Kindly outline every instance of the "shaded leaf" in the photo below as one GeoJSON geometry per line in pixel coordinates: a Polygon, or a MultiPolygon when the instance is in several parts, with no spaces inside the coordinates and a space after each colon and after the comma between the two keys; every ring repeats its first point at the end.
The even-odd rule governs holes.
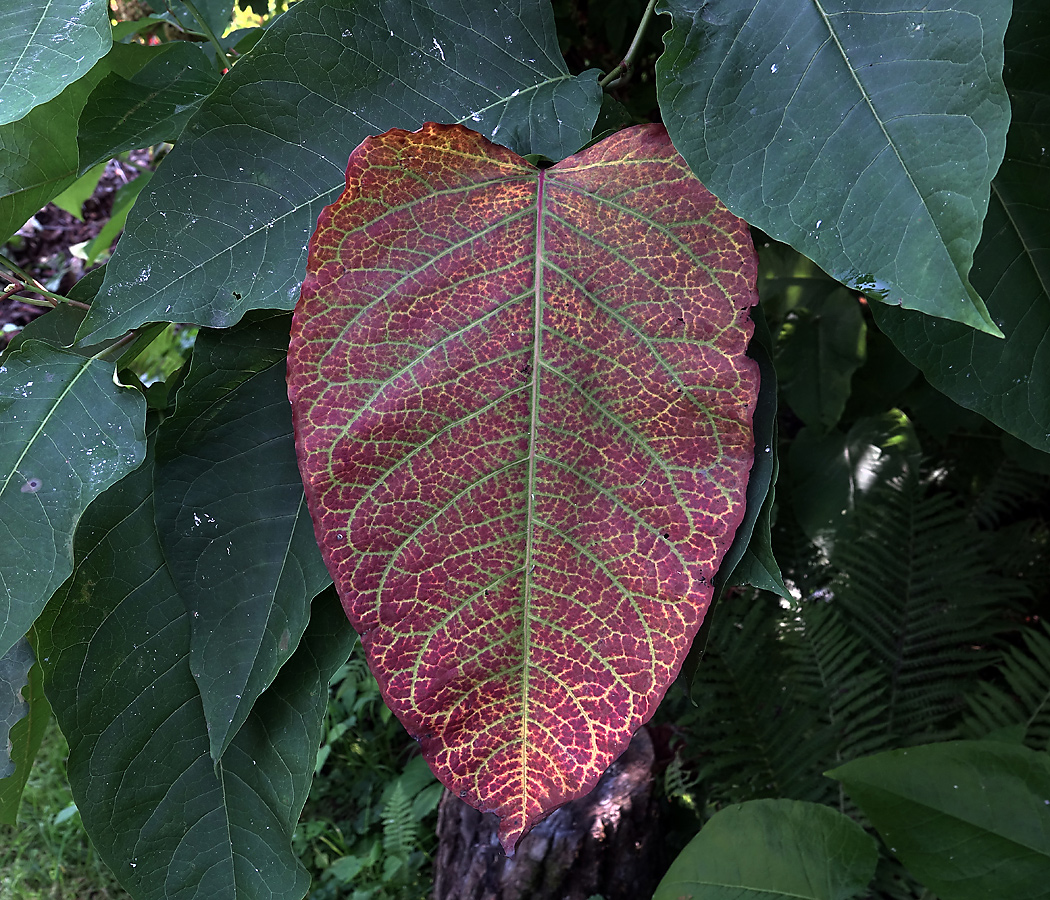
{"type": "MultiPolygon", "coordinates": [[[[4,735],[4,723],[0,720],[0,747],[9,746],[10,772],[4,777],[0,777],[0,825],[15,825],[21,796],[51,717],[51,708],[43,692],[42,673],[30,652],[30,667],[23,679],[24,683],[17,689],[23,709],[20,716],[8,724],[10,728],[8,735],[4,735]]],[[[0,669],[17,654],[21,659],[14,668],[18,670],[22,667],[27,642],[20,641],[0,663],[0,669]]],[[[9,679],[0,673],[0,691],[4,690],[3,684],[12,685],[20,676],[9,679]]],[[[0,773],[7,771],[3,766],[4,753],[0,752],[0,773]]],[[[19,716],[17,709],[13,715],[19,716]]]]}
{"type": "Polygon", "coordinates": [[[712,594],[711,582],[744,514],[743,496],[753,456],[751,421],[758,385],[757,365],[746,356],[756,265],[749,234],[690,174],[660,125],[630,128],[549,169],[537,170],[512,153],[459,126],[428,125],[414,134],[397,129],[366,141],[350,156],[346,194],[320,217],[289,350],[289,384],[301,470],[323,553],[387,700],[444,783],[478,808],[498,812],[505,849],[549,810],[588,790],[651,714],[679,668],[712,594]]]}
{"type": "Polygon", "coordinates": [[[317,547],[297,467],[285,378],[289,316],[269,313],[226,332],[201,332],[195,344],[190,370],[178,393],[176,410],[159,428],[154,483],[157,525],[170,573],[191,616],[190,667],[201,693],[213,759],[219,760],[256,701],[295,650],[309,619],[310,601],[331,582],[317,547]]]}
{"type": "Polygon", "coordinates": [[[79,121],[78,129],[79,163],[82,170],[96,162],[106,160],[120,152],[178,139],[189,119],[219,82],[219,75],[214,65],[195,44],[183,40],[162,45],[163,51],[129,79],[112,72],[101,80],[88,97],[79,121]]]}
{"type": "Polygon", "coordinates": [[[930,383],[960,404],[979,413],[1040,450],[1050,451],[1050,326],[1050,107],[1045,99],[1050,92],[1050,38],[1045,27],[1046,7],[1043,0],[1016,0],[1007,38],[1006,78],[1014,111],[1004,162],[992,184],[991,200],[971,278],[1007,339],[998,340],[957,325],[905,310],[873,309],[877,324],[909,359],[923,370],[930,383]]]}
{"type": "Polygon", "coordinates": [[[756,306],[752,313],[756,329],[747,353],[758,363],[760,374],[760,389],[753,417],[755,461],[748,479],[745,516],[723,561],[716,580],[716,600],[726,584],[735,585],[748,584],[789,597],[777,563],[772,553],[770,533],[772,510],[775,499],[775,485],[779,470],[776,415],[777,407],[777,375],[770,356],[771,338],[761,307],[756,306]]]}
{"type": "Polygon", "coordinates": [[[675,145],[702,181],[734,212],[808,256],[838,281],[885,302],[959,321],[993,334],[998,333],[980,297],[967,280],[988,202],[990,180],[1001,162],[1011,109],[1001,80],[1003,37],[1012,8],[1009,0],[936,0],[917,9],[911,4],[824,5],[803,0],[757,4],[752,0],[665,0],[658,9],[672,16],[673,28],[664,36],[666,50],[657,65],[657,88],[663,116],[675,145]]]}
{"type": "Polygon", "coordinates": [[[1018,745],[989,741],[962,741],[919,746],[858,759],[827,773],[842,782],[888,846],[917,878],[942,900],[981,900],[991,897],[1031,900],[1047,898],[1050,849],[1050,756],[1018,745]]]}
{"type": "Polygon", "coordinates": [[[866,328],[860,306],[855,296],[844,288],[823,295],[807,298],[804,306],[797,307],[789,313],[778,338],[777,369],[785,399],[805,425],[826,431],[837,425],[849,398],[853,373],[863,364],[866,354],[866,328]]]}
{"type": "Polygon", "coordinates": [[[32,649],[26,639],[22,637],[0,659],[0,782],[15,772],[15,763],[11,756],[12,746],[10,736],[11,727],[28,714],[28,704],[21,690],[27,685],[29,670],[35,661],[32,649]]]}
{"type": "Polygon", "coordinates": [[[824,435],[811,428],[803,428],[792,442],[789,454],[791,493],[793,511],[806,536],[831,552],[837,534],[846,524],[859,499],[873,487],[909,470],[916,471],[922,453],[911,423],[901,410],[892,410],[882,415],[859,419],[846,434],[836,430],[824,435]]]}
{"type": "Polygon", "coordinates": [[[310,785],[330,675],[347,657],[354,637],[331,594],[319,599],[299,649],[252,711],[221,761],[213,763],[199,695],[189,667],[190,618],[167,572],[156,533],[150,486],[153,466],[150,461],[105,493],[89,508],[77,532],[77,571],[41,616],[39,653],[44,662],[47,689],[70,747],[68,777],[85,826],[101,856],[137,900],[200,896],[216,900],[300,900],[310,880],[291,850],[290,838],[310,785]]]}
{"type": "Polygon", "coordinates": [[[773,900],[778,897],[799,900],[848,900],[864,892],[874,875],[878,854],[876,844],[857,823],[828,806],[792,800],[755,800],[718,811],[676,859],[656,889],[653,900],[773,900]]]}
{"type": "Polygon", "coordinates": [[[88,71],[108,51],[112,41],[107,2],[103,0],[20,0],[16,3],[6,3],[0,11],[0,126],[21,119],[35,107],[54,98],[88,71]]]}
{"type": "Polygon", "coordinates": [[[57,587],[71,574],[73,565],[72,535],[78,518],[91,500],[143,461],[145,402],[140,392],[114,384],[112,364],[51,347],[39,341],[28,340],[0,366],[0,610],[0,654],[5,653],[27,631],[57,587]]]}
{"type": "Polygon", "coordinates": [[[35,108],[22,119],[0,127],[0,240],[4,240],[16,231],[38,210],[72,184],[81,170],[76,139],[77,123],[88,97],[95,86],[108,72],[115,71],[127,78],[156,54],[156,48],[117,44],[85,74],[56,97],[35,108]]]}
{"type": "Polygon", "coordinates": [[[229,327],[252,307],[292,309],[298,296],[309,238],[321,208],[341,193],[346,156],[363,138],[391,127],[420,126],[424,121],[466,122],[520,153],[537,152],[558,160],[588,142],[602,101],[595,73],[572,77],[561,58],[549,5],[497,0],[481,5],[465,0],[387,0],[371,4],[326,0],[302,0],[273,22],[250,54],[232,69],[194,118],[139,203],[81,336],[95,341],[154,319],[229,327]]]}
{"type": "MultiPolygon", "coordinates": [[[[222,35],[230,22],[234,0],[194,0],[193,5],[209,28],[217,35],[222,35]]],[[[171,18],[185,31],[196,34],[205,34],[204,30],[189,8],[180,0],[165,0],[165,9],[164,18],[171,18]]]]}

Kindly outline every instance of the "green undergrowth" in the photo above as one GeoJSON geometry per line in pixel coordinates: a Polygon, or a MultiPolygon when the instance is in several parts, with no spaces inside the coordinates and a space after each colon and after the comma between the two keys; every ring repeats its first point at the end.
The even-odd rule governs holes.
{"type": "MultiPolygon", "coordinates": [[[[295,850],[313,878],[309,900],[424,900],[430,892],[437,809],[442,789],[422,759],[415,744],[385,706],[359,646],[334,678],[314,783],[294,840],[295,850]]],[[[22,800],[17,827],[0,826],[0,900],[127,900],[128,896],[92,847],[70,794],[65,771],[68,744],[53,722],[47,733],[22,800]]]]}
{"type": "Polygon", "coordinates": [[[48,730],[22,797],[17,827],[0,825],[0,900],[126,900],[128,896],[92,846],[83,827],[66,779],[65,764],[68,748],[63,736],[53,722],[48,730]]]}

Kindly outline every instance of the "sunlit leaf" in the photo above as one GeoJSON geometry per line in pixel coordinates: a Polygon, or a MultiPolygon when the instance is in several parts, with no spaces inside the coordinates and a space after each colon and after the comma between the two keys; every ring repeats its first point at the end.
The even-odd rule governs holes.
{"type": "Polygon", "coordinates": [[[681,664],[712,595],[712,580],[744,514],[744,494],[753,454],[751,419],[758,388],[757,365],[746,356],[757,266],[749,232],[692,177],[659,125],[627,129],[545,171],[459,126],[428,125],[417,133],[395,130],[365,141],[350,157],[344,196],[320,217],[290,345],[289,380],[300,465],[324,556],[385,695],[442,781],[466,800],[501,816],[501,841],[511,851],[523,831],[554,807],[587,791],[653,711],[681,664]]]}
{"type": "Polygon", "coordinates": [[[112,42],[107,0],[19,0],[4,3],[0,10],[0,126],[21,119],[35,107],[55,97],[89,70],[108,50],[112,42]]]}

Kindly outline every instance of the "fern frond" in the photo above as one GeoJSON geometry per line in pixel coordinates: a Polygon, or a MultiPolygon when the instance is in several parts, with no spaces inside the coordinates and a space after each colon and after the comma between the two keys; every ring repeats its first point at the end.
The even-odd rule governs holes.
{"type": "Polygon", "coordinates": [[[930,494],[913,473],[878,485],[858,505],[842,539],[838,540],[832,561],[837,573],[829,589],[876,664],[886,691],[885,738],[892,742],[928,740],[949,736],[945,719],[962,708],[964,691],[974,682],[979,669],[994,660],[994,652],[985,646],[1003,609],[1021,598],[1023,591],[1018,582],[995,575],[988,559],[987,540],[950,495],[930,494]]]}
{"type": "Polygon", "coordinates": [[[395,857],[403,861],[407,859],[417,845],[417,824],[412,815],[411,800],[401,781],[397,780],[382,809],[383,835],[383,848],[387,857],[395,857]]]}
{"type": "Polygon", "coordinates": [[[983,681],[966,698],[970,709],[963,722],[964,731],[968,736],[981,737],[1002,729],[1018,726],[1025,743],[1034,749],[1050,751],[1050,625],[1044,622],[1041,629],[1031,628],[1022,633],[1025,649],[1012,647],[999,666],[999,674],[1008,691],[997,683],[983,681]]]}
{"type": "Polygon", "coordinates": [[[885,731],[882,724],[887,706],[882,680],[860,638],[849,628],[836,604],[819,600],[801,604],[787,648],[793,664],[787,676],[799,684],[809,682],[809,695],[821,702],[823,718],[831,735],[834,753],[827,764],[836,764],[886,748],[885,731]]]}
{"type": "Polygon", "coordinates": [[[822,726],[819,706],[804,688],[785,679],[784,645],[780,633],[781,610],[772,597],[755,592],[723,600],[705,655],[693,683],[693,697],[698,706],[691,716],[696,722],[690,729],[698,745],[688,749],[701,757],[700,772],[710,799],[716,802],[736,802],[759,797],[784,797],[821,802],[834,787],[823,779],[813,761],[829,758],[829,736],[822,726]]]}
{"type": "Polygon", "coordinates": [[[978,480],[970,509],[970,516],[982,530],[999,528],[1003,523],[1038,501],[1039,495],[1047,491],[1047,476],[1027,470],[1008,458],[1004,458],[986,478],[978,480]]]}

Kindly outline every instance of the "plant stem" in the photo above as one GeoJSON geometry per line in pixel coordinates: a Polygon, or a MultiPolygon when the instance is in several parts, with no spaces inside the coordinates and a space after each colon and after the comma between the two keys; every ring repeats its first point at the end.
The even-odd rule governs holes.
{"type": "Polygon", "coordinates": [[[599,84],[603,89],[608,87],[629,73],[642,41],[644,33],[648,26],[654,12],[656,0],[649,0],[633,39],[625,55],[621,61],[612,71],[602,78],[599,84]]]}
{"type": "Polygon", "coordinates": [[[220,70],[232,66],[232,61],[227,55],[217,37],[207,22],[199,12],[192,0],[183,0],[183,2],[200,27],[202,32],[208,39],[215,49],[217,56],[217,64],[220,70]]]}
{"type": "Polygon", "coordinates": [[[26,297],[18,297],[18,301],[33,305],[54,308],[60,303],[66,303],[77,308],[88,310],[89,306],[83,303],[49,291],[37,280],[29,275],[13,262],[0,254],[0,265],[10,270],[11,274],[0,272],[1,276],[10,283],[2,292],[3,298],[11,297],[19,291],[24,290],[39,294],[46,299],[42,300],[26,297]]]}

